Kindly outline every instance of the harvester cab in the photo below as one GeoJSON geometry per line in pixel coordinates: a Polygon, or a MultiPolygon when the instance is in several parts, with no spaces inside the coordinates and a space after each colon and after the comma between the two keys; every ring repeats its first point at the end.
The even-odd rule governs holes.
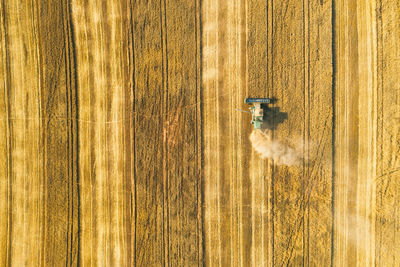
{"type": "Polygon", "coordinates": [[[266,105],[271,103],[273,99],[269,98],[246,98],[244,102],[247,104],[252,105],[249,109],[250,109],[252,116],[251,124],[253,124],[255,130],[256,129],[261,129],[264,121],[264,108],[266,108],[266,105]]]}

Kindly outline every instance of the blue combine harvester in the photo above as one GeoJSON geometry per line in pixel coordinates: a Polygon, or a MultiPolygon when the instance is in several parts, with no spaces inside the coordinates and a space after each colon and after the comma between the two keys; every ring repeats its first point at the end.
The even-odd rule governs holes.
{"type": "Polygon", "coordinates": [[[252,123],[255,129],[261,129],[263,124],[264,118],[264,111],[263,107],[267,104],[273,103],[271,98],[246,98],[244,102],[249,105],[253,105],[253,106],[249,108],[252,115],[251,125],[252,123]]]}

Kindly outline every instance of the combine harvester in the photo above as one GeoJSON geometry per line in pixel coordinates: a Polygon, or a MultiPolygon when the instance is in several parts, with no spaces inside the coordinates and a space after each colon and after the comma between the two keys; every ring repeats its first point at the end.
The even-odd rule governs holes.
{"type": "Polygon", "coordinates": [[[246,112],[252,114],[252,118],[251,123],[254,127],[254,129],[261,129],[264,121],[264,108],[266,108],[265,104],[266,105],[272,103],[272,99],[270,98],[246,98],[244,102],[245,103],[253,106],[249,108],[250,112],[249,111],[245,111],[238,109],[240,111],[246,112]]]}

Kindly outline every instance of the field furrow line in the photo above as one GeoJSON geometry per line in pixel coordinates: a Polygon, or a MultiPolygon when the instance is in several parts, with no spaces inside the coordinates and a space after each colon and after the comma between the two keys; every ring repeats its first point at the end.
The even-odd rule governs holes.
{"type": "Polygon", "coordinates": [[[5,182],[0,184],[0,200],[1,204],[0,209],[0,252],[1,264],[7,266],[11,264],[11,238],[12,216],[11,212],[12,208],[12,192],[11,175],[12,171],[11,142],[12,142],[11,135],[11,121],[8,119],[11,117],[10,110],[10,100],[9,96],[10,84],[10,70],[9,41],[7,37],[7,23],[5,9],[6,11],[5,0],[0,1],[0,25],[1,57],[2,61],[1,68],[1,84],[0,101],[2,101],[1,109],[0,110],[2,119],[0,126],[1,131],[4,135],[1,139],[2,154],[0,163],[3,170],[0,180],[5,182]]]}
{"type": "Polygon", "coordinates": [[[127,141],[129,142],[128,152],[126,155],[129,163],[129,167],[127,167],[127,182],[129,195],[127,199],[130,208],[129,213],[129,219],[127,224],[128,234],[128,240],[130,240],[130,244],[128,244],[129,250],[129,256],[130,260],[128,264],[136,266],[136,239],[137,209],[136,185],[137,187],[136,178],[136,133],[135,129],[136,123],[136,101],[135,66],[135,55],[134,50],[135,44],[133,18],[133,5],[132,0],[130,0],[127,4],[129,26],[128,35],[128,71],[129,99],[127,96],[125,101],[129,101],[128,109],[132,114],[128,113],[126,116],[132,120],[127,130],[129,133],[129,137],[127,141]]]}
{"type": "MultiPolygon", "coordinates": [[[[303,93],[304,109],[303,114],[304,118],[303,133],[303,167],[302,165],[303,171],[302,193],[304,198],[308,198],[307,193],[310,194],[312,193],[307,191],[308,187],[308,181],[310,181],[309,169],[309,165],[306,159],[310,158],[306,154],[309,150],[310,128],[310,123],[309,119],[310,113],[309,93],[310,87],[310,17],[309,2],[304,0],[303,1],[303,59],[304,63],[303,76],[303,93]],[[307,186],[305,185],[307,180],[307,186]]],[[[309,213],[308,206],[304,202],[302,208],[303,209],[302,224],[302,231],[303,239],[302,237],[303,249],[303,266],[309,266],[309,213]]]]}
{"type": "Polygon", "coordinates": [[[195,107],[196,113],[195,119],[196,123],[196,155],[195,172],[198,176],[197,186],[196,191],[197,197],[197,236],[196,234],[197,242],[197,262],[198,266],[204,266],[205,262],[205,252],[204,219],[205,221],[204,210],[205,205],[204,198],[204,163],[203,159],[204,147],[204,130],[203,126],[204,104],[202,103],[203,99],[203,84],[202,80],[203,74],[202,70],[203,54],[203,37],[202,18],[201,14],[202,10],[202,0],[196,0],[195,9],[196,7],[195,24],[196,59],[196,103],[200,103],[195,107]]]}
{"type": "MultiPolygon", "coordinates": [[[[162,158],[163,166],[163,170],[162,174],[163,178],[163,250],[164,260],[163,264],[168,267],[169,263],[169,204],[168,199],[169,191],[168,172],[167,168],[168,162],[168,132],[164,127],[163,134],[163,154],[162,158]]],[[[165,0],[161,0],[160,5],[161,36],[162,58],[162,83],[163,88],[162,105],[162,111],[164,115],[162,121],[163,125],[168,122],[168,111],[168,62],[167,33],[166,10],[166,4],[165,0]]]]}

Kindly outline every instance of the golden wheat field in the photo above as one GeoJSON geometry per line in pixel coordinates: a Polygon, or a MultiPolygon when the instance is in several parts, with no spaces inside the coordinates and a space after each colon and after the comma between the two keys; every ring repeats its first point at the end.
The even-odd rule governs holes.
{"type": "Polygon", "coordinates": [[[56,1],[22,0],[0,0],[0,266],[400,266],[400,0],[70,0],[56,1]],[[269,108],[268,129],[253,131],[250,115],[236,110],[249,108],[243,101],[247,97],[270,97],[276,100],[269,108]]]}

